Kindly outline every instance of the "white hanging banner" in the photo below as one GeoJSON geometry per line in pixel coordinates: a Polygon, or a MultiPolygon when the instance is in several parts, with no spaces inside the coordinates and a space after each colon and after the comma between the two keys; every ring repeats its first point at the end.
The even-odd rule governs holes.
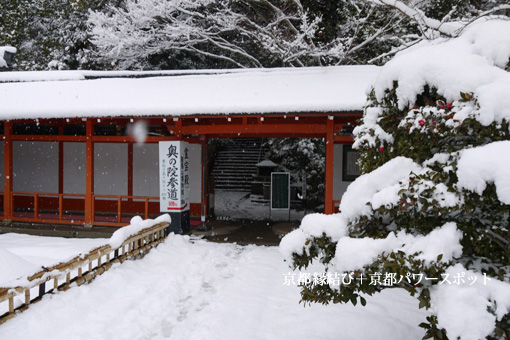
{"type": "Polygon", "coordinates": [[[181,141],[165,141],[159,143],[160,187],[160,212],[180,212],[189,210],[189,143],[181,141]]]}

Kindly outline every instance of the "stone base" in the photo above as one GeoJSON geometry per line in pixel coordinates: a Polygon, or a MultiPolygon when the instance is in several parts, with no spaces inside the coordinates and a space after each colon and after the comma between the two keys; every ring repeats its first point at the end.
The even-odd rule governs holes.
{"type": "Polygon", "coordinates": [[[173,232],[176,234],[184,234],[189,232],[190,228],[190,212],[188,209],[187,211],[177,212],[170,212],[171,219],[171,223],[169,227],[165,229],[167,235],[173,232]]]}

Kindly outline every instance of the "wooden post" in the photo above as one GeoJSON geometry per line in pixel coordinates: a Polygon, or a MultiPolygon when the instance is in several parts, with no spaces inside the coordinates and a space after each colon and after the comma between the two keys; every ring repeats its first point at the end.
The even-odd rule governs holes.
{"type": "Polygon", "coordinates": [[[209,196],[209,183],[208,172],[209,174],[208,165],[208,137],[204,136],[204,140],[201,144],[201,162],[202,182],[201,191],[202,189],[201,196],[201,222],[205,222],[208,215],[209,208],[209,204],[208,200],[209,196]]]}
{"type": "MultiPolygon", "coordinates": [[[[58,145],[58,172],[59,170],[58,179],[58,193],[61,194],[64,192],[64,142],[59,140],[58,145]]],[[[61,136],[63,133],[63,128],[62,126],[59,128],[61,136]]]]}
{"type": "Polygon", "coordinates": [[[178,118],[177,117],[177,121],[175,123],[175,129],[174,133],[176,137],[180,140],[182,139],[182,120],[178,118]]]}
{"type": "Polygon", "coordinates": [[[34,193],[34,208],[33,206],[34,212],[34,219],[38,219],[39,215],[39,211],[38,202],[39,201],[38,197],[38,193],[34,193]]]}
{"type": "Polygon", "coordinates": [[[12,219],[13,205],[12,189],[13,187],[13,149],[11,137],[12,131],[12,123],[6,120],[4,123],[4,219],[8,221],[12,219]]]}
{"type": "Polygon", "coordinates": [[[46,283],[44,282],[40,284],[39,285],[39,298],[42,298],[43,296],[46,292],[46,283]]]}
{"type": "Polygon", "coordinates": [[[85,225],[91,226],[92,225],[94,213],[93,208],[94,182],[94,144],[93,140],[94,130],[94,123],[92,119],[88,119],[86,123],[86,184],[85,207],[85,225]]]}
{"type": "Polygon", "coordinates": [[[121,223],[121,217],[122,211],[121,207],[122,201],[122,199],[120,195],[117,200],[117,222],[121,223]]]}
{"type": "Polygon", "coordinates": [[[30,288],[25,288],[25,304],[27,307],[30,303],[30,288]]]}
{"type": "Polygon", "coordinates": [[[14,312],[14,294],[11,293],[9,297],[9,314],[13,314],[14,312]]]}
{"type": "MultiPolygon", "coordinates": [[[[127,163],[128,161],[127,168],[128,172],[127,177],[127,195],[129,196],[133,196],[133,143],[129,142],[131,143],[128,143],[128,158],[127,163]]],[[[131,201],[131,199],[128,200],[131,201]]]]}
{"type": "MultiPolygon", "coordinates": [[[[61,221],[63,217],[63,197],[62,195],[64,191],[64,142],[59,140],[58,145],[58,187],[59,201],[58,210],[59,220],[61,221]]],[[[59,128],[59,135],[62,136],[64,132],[62,124],[59,128]]]]}
{"type": "Polygon", "coordinates": [[[334,210],[333,197],[334,168],[334,120],[329,119],[329,116],[327,122],[326,145],[326,156],[325,179],[325,207],[324,214],[333,214],[334,210]]]}
{"type": "Polygon", "coordinates": [[[62,221],[63,219],[63,195],[61,192],[59,195],[59,220],[62,221]]]}

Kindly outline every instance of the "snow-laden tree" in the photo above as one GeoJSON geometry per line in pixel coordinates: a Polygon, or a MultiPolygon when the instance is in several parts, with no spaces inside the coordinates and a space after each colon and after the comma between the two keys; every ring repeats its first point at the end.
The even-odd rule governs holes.
{"type": "Polygon", "coordinates": [[[17,70],[69,69],[86,68],[94,68],[94,62],[90,57],[86,22],[89,9],[99,9],[107,3],[116,3],[118,0],[105,0],[97,1],[77,0],[73,1],[65,0],[44,0],[22,1],[5,0],[0,2],[0,45],[9,45],[17,48],[17,70]]]}
{"type": "Polygon", "coordinates": [[[470,1],[460,0],[405,1],[387,0],[349,0],[327,1],[295,0],[167,0],[163,1],[147,0],[126,0],[119,6],[110,6],[107,10],[92,12],[89,19],[90,32],[99,59],[118,68],[196,68],[306,66],[377,63],[384,63],[395,53],[422,41],[444,36],[452,37],[458,35],[466,25],[478,17],[493,14],[505,14],[507,7],[504,0],[470,1]]]}
{"type": "Polygon", "coordinates": [[[478,20],[461,31],[457,38],[441,38],[423,42],[400,53],[383,67],[372,88],[361,124],[355,130],[355,146],[361,153],[362,175],[350,185],[342,198],[339,215],[309,215],[303,219],[301,227],[284,238],[280,246],[282,251],[292,262],[293,267],[301,269],[316,261],[323,265],[331,280],[303,282],[301,299],[306,302],[367,304],[367,296],[388,288],[403,288],[418,299],[420,308],[427,308],[431,314],[420,326],[424,328],[425,338],[444,339],[504,339],[510,336],[510,96],[510,20],[478,20]]]}
{"type": "Polygon", "coordinates": [[[476,20],[482,17],[498,15],[505,17],[510,16],[510,4],[505,0],[432,0],[428,1],[414,0],[362,0],[375,5],[391,9],[393,14],[401,18],[399,26],[394,32],[396,32],[396,36],[400,39],[399,43],[394,45],[390,50],[373,58],[368,62],[375,62],[378,60],[386,60],[386,57],[392,55],[413,45],[423,40],[433,40],[439,37],[449,37],[451,38],[459,36],[466,27],[476,20]]]}
{"type": "Polygon", "coordinates": [[[306,200],[306,208],[318,211],[323,210],[324,202],[324,181],[325,159],[326,153],[324,140],[321,138],[271,138],[267,140],[266,145],[269,149],[268,158],[273,161],[286,171],[290,172],[292,184],[297,185],[304,189],[303,195],[306,200]]]}
{"type": "Polygon", "coordinates": [[[196,68],[305,66],[376,63],[381,64],[387,61],[391,55],[424,39],[458,34],[460,28],[480,16],[491,14],[508,14],[508,3],[504,0],[437,0],[425,1],[359,0],[314,1],[310,0],[225,0],[216,1],[194,0],[137,1],[131,0],[103,0],[99,1],[79,0],[37,0],[25,2],[8,0],[0,2],[0,44],[18,47],[18,64],[20,69],[75,68],[196,68]],[[92,34],[96,53],[91,54],[89,34],[92,34]]]}
{"type": "Polygon", "coordinates": [[[414,27],[407,24],[408,19],[383,6],[363,0],[317,1],[285,0],[167,0],[163,1],[147,0],[127,0],[119,7],[111,6],[105,11],[91,12],[89,20],[90,32],[99,58],[118,68],[168,68],[310,66],[361,63],[408,42],[410,38],[404,35],[417,32],[414,27]]]}
{"type": "Polygon", "coordinates": [[[120,7],[110,7],[108,12],[92,12],[89,19],[90,31],[99,56],[120,68],[167,68],[202,67],[210,60],[208,67],[262,67],[263,63],[301,66],[309,59],[319,58],[320,54],[327,53],[327,48],[314,46],[313,37],[318,29],[318,19],[311,18],[298,1],[285,1],[283,6],[278,6],[269,1],[191,0],[168,0],[164,1],[148,0],[128,0],[120,7]]]}

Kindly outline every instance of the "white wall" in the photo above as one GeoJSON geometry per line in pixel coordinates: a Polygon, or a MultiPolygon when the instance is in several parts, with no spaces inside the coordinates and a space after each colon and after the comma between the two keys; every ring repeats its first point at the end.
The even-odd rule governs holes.
{"type": "Polygon", "coordinates": [[[159,197],[159,158],[158,143],[152,143],[150,144],[134,144],[133,149],[133,196],[150,196],[159,197]]]}
{"type": "Polygon", "coordinates": [[[3,191],[4,189],[4,142],[2,141],[0,141],[0,191],[3,191]]]}
{"type": "Polygon", "coordinates": [[[349,184],[353,182],[349,181],[342,181],[343,161],[343,144],[334,144],[334,174],[333,197],[334,200],[341,200],[342,196],[346,189],[349,184]]]}
{"type": "Polygon", "coordinates": [[[58,142],[41,142],[15,141],[13,144],[13,191],[41,192],[54,193],[58,193],[58,142]]]}
{"type": "MultiPolygon", "coordinates": [[[[13,142],[13,164],[14,180],[13,187],[14,191],[42,192],[58,193],[58,142],[13,142]]],[[[94,175],[95,183],[95,195],[127,195],[127,144],[115,143],[95,143],[94,155],[95,169],[94,175]]],[[[138,196],[154,196],[159,197],[158,143],[133,146],[133,195],[138,196]]],[[[86,190],[86,143],[64,142],[64,193],[85,194],[86,190]]],[[[202,146],[198,144],[190,144],[190,203],[201,203],[201,160],[202,146]]],[[[3,142],[0,142],[0,190],[4,189],[3,172],[3,142]]]]}
{"type": "Polygon", "coordinates": [[[97,195],[127,195],[127,182],[128,174],[127,167],[128,151],[127,144],[115,143],[94,143],[94,165],[95,169],[94,174],[94,193],[97,195]]]}
{"type": "Polygon", "coordinates": [[[64,193],[81,194],[86,194],[86,143],[82,142],[78,143],[65,142],[64,145],[64,193]]]}
{"type": "MultiPolygon", "coordinates": [[[[135,196],[152,196],[159,197],[159,153],[158,144],[153,144],[133,145],[133,158],[134,162],[133,173],[133,190],[135,196]]],[[[190,203],[201,203],[201,158],[202,146],[198,144],[190,144],[189,152],[190,178],[190,203]]]]}
{"type": "Polygon", "coordinates": [[[201,159],[202,145],[198,144],[190,144],[189,154],[190,168],[190,203],[201,203],[201,185],[202,187],[201,159]]]}

